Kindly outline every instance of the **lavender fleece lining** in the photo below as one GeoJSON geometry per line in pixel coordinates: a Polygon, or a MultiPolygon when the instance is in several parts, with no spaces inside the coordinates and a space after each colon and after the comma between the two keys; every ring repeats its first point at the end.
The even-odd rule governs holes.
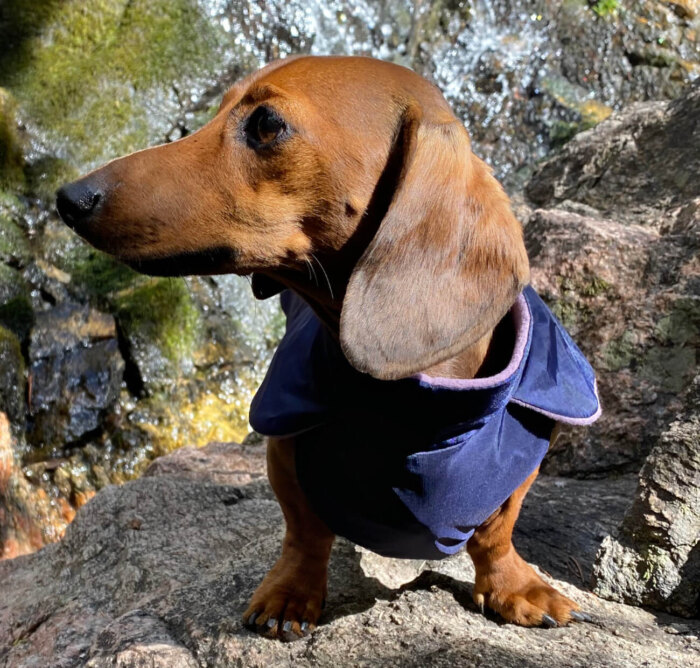
{"type": "Polygon", "coordinates": [[[548,417],[558,422],[579,426],[585,426],[593,423],[602,415],[602,406],[600,402],[597,385],[597,380],[594,380],[593,390],[598,406],[596,412],[589,417],[584,417],[580,418],[564,416],[559,414],[556,414],[516,398],[511,399],[512,402],[539,413],[548,417]]]}
{"type": "MultiPolygon", "coordinates": [[[[531,331],[531,315],[529,306],[522,292],[508,313],[512,315],[516,334],[513,354],[507,366],[500,372],[494,376],[484,378],[464,379],[458,379],[439,377],[433,377],[423,373],[416,374],[410,377],[430,387],[453,390],[467,390],[492,388],[504,383],[518,370],[527,346],[527,342],[531,331]]],[[[593,391],[598,405],[595,413],[588,417],[571,417],[554,413],[516,398],[511,398],[512,402],[539,413],[555,421],[578,426],[585,426],[594,423],[602,413],[602,408],[599,397],[597,385],[597,380],[594,380],[593,391]]]]}

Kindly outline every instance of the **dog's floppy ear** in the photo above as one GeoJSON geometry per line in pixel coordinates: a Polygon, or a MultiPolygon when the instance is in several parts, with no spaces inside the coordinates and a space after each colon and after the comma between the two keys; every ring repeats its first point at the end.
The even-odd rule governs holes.
{"type": "Polygon", "coordinates": [[[404,111],[395,149],[402,152],[402,166],[397,188],[375,235],[351,274],[341,313],[340,336],[343,352],[354,367],[379,379],[403,378],[455,355],[483,337],[503,317],[529,279],[529,268],[520,225],[512,214],[508,198],[488,167],[471,152],[468,134],[458,119],[441,114],[440,122],[430,122],[416,104],[404,111]]]}

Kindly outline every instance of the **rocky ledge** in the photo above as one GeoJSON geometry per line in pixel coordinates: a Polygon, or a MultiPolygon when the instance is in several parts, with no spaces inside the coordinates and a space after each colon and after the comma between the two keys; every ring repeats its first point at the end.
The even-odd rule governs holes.
{"type": "Polygon", "coordinates": [[[465,553],[437,563],[382,559],[341,540],[336,545],[331,562],[329,601],[322,624],[312,636],[289,644],[263,639],[246,630],[239,619],[250,595],[276,557],[282,534],[282,515],[262,474],[262,447],[215,444],[202,450],[186,449],[158,461],[142,479],[105,489],[79,510],[63,541],[30,555],[0,563],[3,596],[0,600],[0,665],[16,668],[35,666],[165,666],[172,668],[196,666],[427,665],[532,666],[700,666],[699,622],[600,600],[586,588],[598,543],[620,520],[636,483],[633,477],[602,481],[541,477],[528,497],[515,541],[525,556],[592,615],[593,623],[554,629],[523,629],[480,614],[470,600],[473,572],[465,553]]]}

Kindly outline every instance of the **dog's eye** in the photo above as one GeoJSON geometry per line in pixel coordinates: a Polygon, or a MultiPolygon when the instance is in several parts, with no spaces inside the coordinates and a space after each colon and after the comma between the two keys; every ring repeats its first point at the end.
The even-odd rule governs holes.
{"type": "Polygon", "coordinates": [[[263,106],[256,109],[250,117],[246,126],[246,133],[250,142],[255,147],[269,145],[281,136],[286,131],[286,125],[283,119],[273,110],[263,106]]]}

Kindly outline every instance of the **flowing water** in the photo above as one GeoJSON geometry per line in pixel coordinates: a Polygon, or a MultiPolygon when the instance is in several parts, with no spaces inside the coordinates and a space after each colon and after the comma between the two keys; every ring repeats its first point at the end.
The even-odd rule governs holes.
{"type": "Polygon", "coordinates": [[[188,134],[211,118],[225,89],[240,77],[271,60],[295,53],[366,55],[411,67],[438,85],[471,133],[475,152],[489,162],[511,193],[517,193],[538,158],[630,101],[672,96],[698,73],[697,16],[682,3],[655,2],[599,3],[575,0],[437,0],[94,0],[4,0],[0,9],[0,249],[0,556],[15,556],[58,538],[78,507],[103,486],[139,475],[152,458],[182,445],[203,445],[212,440],[240,440],[247,435],[247,407],[285,325],[275,300],[256,303],[244,278],[149,279],[139,276],[85,245],[57,219],[51,202],[54,187],[118,155],[188,134]]]}

